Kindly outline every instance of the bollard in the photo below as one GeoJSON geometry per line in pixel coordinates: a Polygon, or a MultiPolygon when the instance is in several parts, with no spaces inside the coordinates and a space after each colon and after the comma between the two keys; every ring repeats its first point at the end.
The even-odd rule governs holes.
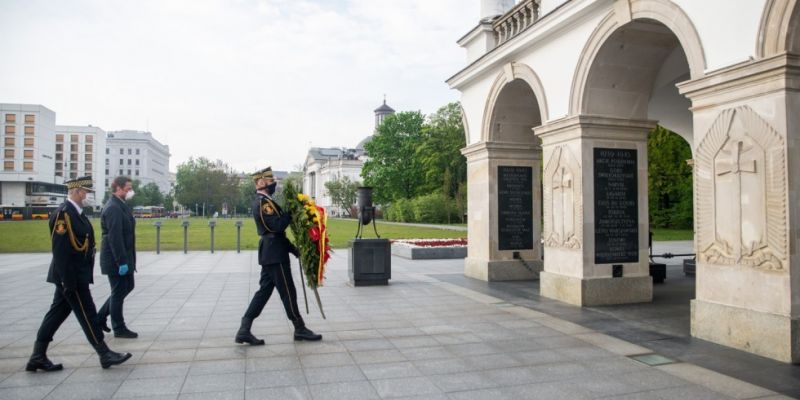
{"type": "Polygon", "coordinates": [[[211,219],[208,224],[211,230],[211,252],[213,255],[214,251],[214,229],[216,224],[216,220],[211,219]]]}
{"type": "Polygon", "coordinates": [[[161,221],[157,221],[153,224],[156,228],[156,253],[160,255],[160,231],[162,222],[161,221]]]}
{"type": "Polygon", "coordinates": [[[237,248],[237,253],[240,253],[240,234],[241,228],[243,224],[242,220],[237,220],[235,223],[236,229],[237,227],[237,240],[236,244],[237,248]]]}
{"type": "Polygon", "coordinates": [[[184,231],[184,254],[186,254],[188,249],[188,234],[189,220],[185,218],[182,224],[184,231]]]}

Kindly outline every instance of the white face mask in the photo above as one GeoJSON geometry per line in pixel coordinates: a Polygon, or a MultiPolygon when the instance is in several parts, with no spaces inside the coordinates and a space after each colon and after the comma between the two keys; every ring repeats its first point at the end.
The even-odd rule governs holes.
{"type": "Polygon", "coordinates": [[[89,198],[88,196],[82,200],[82,207],[92,207],[95,205],[95,201],[93,198],[89,198]]]}
{"type": "Polygon", "coordinates": [[[134,190],[131,190],[126,193],[125,198],[127,200],[129,200],[133,198],[135,194],[134,190]]]}

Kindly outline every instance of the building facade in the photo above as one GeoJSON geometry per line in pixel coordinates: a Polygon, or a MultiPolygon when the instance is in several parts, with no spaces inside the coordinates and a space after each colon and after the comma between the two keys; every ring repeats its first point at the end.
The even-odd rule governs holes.
{"type": "Polygon", "coordinates": [[[106,132],[99,127],[87,126],[77,126],[57,125],[55,137],[55,177],[67,180],[89,175],[93,177],[93,185],[97,189],[95,194],[90,194],[94,199],[96,208],[99,208],[104,194],[107,189],[105,167],[106,132]]]}
{"type": "Polygon", "coordinates": [[[55,112],[41,105],[13,104],[0,104],[0,116],[3,126],[0,147],[3,163],[0,172],[0,206],[3,210],[4,219],[11,218],[14,213],[21,217],[30,218],[32,213],[40,214],[34,208],[55,207],[65,199],[66,191],[62,184],[64,178],[55,176],[55,112]]]}
{"type": "Polygon", "coordinates": [[[114,177],[123,175],[139,181],[144,185],[154,182],[162,193],[169,193],[171,186],[170,182],[169,161],[170,155],[168,146],[162,144],[152,136],[151,132],[128,130],[108,131],[106,141],[105,166],[106,188],[114,177]]]}
{"type": "Polygon", "coordinates": [[[800,5],[797,0],[575,0],[483,0],[477,26],[457,41],[467,52],[467,64],[447,82],[460,92],[468,146],[462,150],[468,161],[469,245],[464,274],[483,280],[538,279],[542,296],[581,306],[652,301],[653,291],[648,262],[647,133],[659,124],[683,136],[693,149],[695,245],[697,256],[696,297],[691,303],[691,335],[786,362],[800,362],[800,210],[800,113],[800,5]],[[539,274],[521,267],[517,257],[539,261],[539,274]]]}
{"type": "MultiPolygon", "coordinates": [[[[304,164],[303,177],[303,192],[314,198],[317,204],[326,208],[331,216],[349,216],[349,211],[333,205],[324,183],[346,178],[353,182],[362,182],[361,171],[364,163],[368,157],[364,149],[365,144],[370,141],[373,136],[369,135],[354,148],[334,147],[325,148],[313,147],[309,150],[304,164]]],[[[383,104],[374,110],[374,116],[375,130],[382,124],[386,117],[395,113],[394,109],[387,105],[385,98],[383,104]]]]}

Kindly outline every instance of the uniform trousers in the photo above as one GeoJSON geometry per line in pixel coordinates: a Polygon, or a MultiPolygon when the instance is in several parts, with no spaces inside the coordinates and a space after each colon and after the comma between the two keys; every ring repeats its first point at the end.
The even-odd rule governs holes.
{"type": "Polygon", "coordinates": [[[282,301],[288,319],[292,321],[296,327],[303,327],[303,321],[298,307],[296,291],[290,269],[290,262],[285,263],[269,264],[262,266],[260,278],[260,288],[254,295],[244,315],[245,318],[255,319],[259,316],[274,290],[277,289],[282,301]]]}
{"type": "Polygon", "coordinates": [[[129,271],[126,275],[122,276],[116,275],[108,275],[109,285],[110,283],[111,293],[107,301],[103,304],[98,312],[99,320],[104,321],[110,314],[111,322],[111,327],[116,331],[126,327],[123,314],[123,306],[125,297],[134,289],[135,284],[133,271],[129,271]]]}
{"type": "Polygon", "coordinates": [[[52,341],[55,333],[71,312],[74,313],[86,337],[91,344],[96,346],[103,342],[104,336],[96,321],[96,309],[90,292],[88,283],[84,284],[78,284],[77,290],[70,290],[65,293],[60,285],[55,284],[55,291],[53,301],[41,324],[37,334],[37,342],[41,342],[48,343],[52,341]]]}

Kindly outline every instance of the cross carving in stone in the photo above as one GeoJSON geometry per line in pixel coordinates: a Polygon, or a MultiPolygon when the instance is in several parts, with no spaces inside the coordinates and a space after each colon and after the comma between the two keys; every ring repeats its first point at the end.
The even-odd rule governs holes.
{"type": "Polygon", "coordinates": [[[553,180],[553,190],[561,204],[561,215],[558,222],[557,230],[556,232],[561,236],[561,240],[566,240],[566,225],[565,221],[567,218],[566,214],[568,209],[571,211],[571,205],[566,203],[569,202],[565,193],[567,190],[572,188],[572,179],[565,167],[560,167],[553,180]]]}
{"type": "Polygon", "coordinates": [[[743,141],[737,141],[735,144],[735,150],[729,151],[725,151],[725,153],[730,153],[731,158],[727,160],[721,160],[717,161],[717,175],[721,176],[731,173],[729,174],[739,175],[744,172],[755,173],[756,171],[756,161],[754,158],[745,160],[742,159],[742,155],[745,151],[743,141]]]}
{"type": "MultiPolygon", "coordinates": [[[[717,169],[716,175],[721,177],[729,174],[733,176],[734,197],[737,201],[736,221],[730,221],[735,228],[735,234],[738,238],[732,245],[735,257],[738,263],[742,256],[743,239],[742,230],[743,217],[742,180],[742,174],[747,173],[756,174],[756,159],[752,153],[753,147],[745,147],[745,141],[739,140],[728,145],[721,153],[730,158],[718,160],[715,163],[717,169]]],[[[725,199],[719,199],[716,201],[729,201],[725,199]]]]}

